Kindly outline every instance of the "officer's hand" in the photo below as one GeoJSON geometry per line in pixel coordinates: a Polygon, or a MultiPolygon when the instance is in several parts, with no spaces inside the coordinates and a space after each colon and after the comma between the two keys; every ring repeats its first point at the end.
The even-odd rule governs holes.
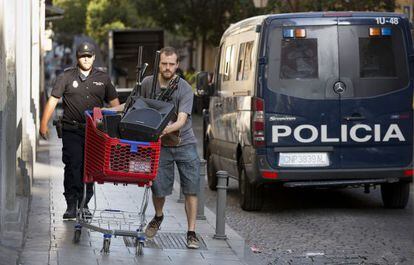
{"type": "Polygon", "coordinates": [[[49,132],[47,127],[42,127],[41,125],[39,132],[40,135],[44,140],[48,140],[49,132]]]}

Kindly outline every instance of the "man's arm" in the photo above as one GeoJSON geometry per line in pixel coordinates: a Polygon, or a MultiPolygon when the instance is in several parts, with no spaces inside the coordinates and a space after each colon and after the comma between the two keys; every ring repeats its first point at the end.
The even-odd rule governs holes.
{"type": "Polygon", "coordinates": [[[60,99],[53,96],[51,96],[48,101],[45,107],[43,115],[41,120],[39,132],[41,137],[46,140],[47,140],[48,134],[49,134],[48,127],[48,123],[54,111],[59,100],[60,99]]]}
{"type": "MultiPolygon", "coordinates": [[[[106,110],[119,112],[124,110],[125,104],[124,102],[123,104],[119,105],[116,105],[109,108],[101,108],[101,110],[106,110]]],[[[119,102],[117,103],[119,104],[119,102]]]]}
{"type": "Polygon", "coordinates": [[[187,120],[188,116],[188,114],[184,112],[179,112],[181,113],[178,113],[177,121],[165,127],[161,135],[162,136],[166,134],[172,133],[172,132],[180,130],[185,124],[187,120]]]}

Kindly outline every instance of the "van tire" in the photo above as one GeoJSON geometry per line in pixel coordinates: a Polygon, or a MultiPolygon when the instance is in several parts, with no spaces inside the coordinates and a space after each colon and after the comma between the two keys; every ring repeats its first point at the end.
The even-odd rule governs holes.
{"type": "Polygon", "coordinates": [[[405,208],[407,204],[409,199],[410,189],[410,183],[408,182],[397,182],[395,183],[389,183],[381,184],[381,193],[384,207],[386,208],[401,209],[405,208]]]}
{"type": "Polygon", "coordinates": [[[214,162],[211,154],[210,147],[207,147],[206,157],[207,159],[207,175],[208,185],[210,189],[214,191],[217,190],[217,184],[218,180],[217,178],[216,171],[217,171],[214,165],[214,162]]]}
{"type": "Polygon", "coordinates": [[[241,208],[246,211],[257,211],[262,209],[263,203],[263,186],[254,183],[250,183],[248,178],[246,174],[246,171],[244,167],[243,161],[241,161],[240,169],[239,186],[239,192],[240,194],[239,199],[239,203],[241,208]]]}

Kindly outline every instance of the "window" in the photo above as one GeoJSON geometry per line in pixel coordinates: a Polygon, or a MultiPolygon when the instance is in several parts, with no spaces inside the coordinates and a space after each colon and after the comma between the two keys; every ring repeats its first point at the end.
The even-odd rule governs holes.
{"type": "Polygon", "coordinates": [[[225,59],[223,75],[223,81],[227,81],[230,80],[231,76],[232,64],[232,60],[234,52],[234,45],[230,45],[232,46],[227,46],[225,50],[225,59]]]}
{"type": "Polygon", "coordinates": [[[360,78],[391,77],[396,77],[395,59],[392,46],[392,38],[359,38],[360,69],[360,78]]]}
{"type": "Polygon", "coordinates": [[[306,38],[286,38],[283,34],[283,28],[276,20],[274,24],[272,23],[267,43],[268,65],[266,70],[267,86],[276,92],[281,94],[304,99],[324,99],[334,94],[332,89],[334,80],[339,79],[338,46],[338,27],[335,25],[320,25],[300,27],[306,29],[306,38]]]}
{"type": "Polygon", "coordinates": [[[317,43],[317,39],[282,39],[281,59],[280,78],[283,79],[303,79],[318,78],[318,60],[317,43]]]}
{"type": "Polygon", "coordinates": [[[238,60],[237,79],[238,80],[246,80],[249,78],[249,74],[252,68],[252,59],[253,41],[242,43],[240,45],[238,60]]]}

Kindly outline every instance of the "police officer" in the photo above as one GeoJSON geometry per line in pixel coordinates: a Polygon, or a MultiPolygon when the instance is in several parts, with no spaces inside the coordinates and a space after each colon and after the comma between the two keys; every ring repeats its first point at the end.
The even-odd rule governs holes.
{"type": "MultiPolygon", "coordinates": [[[[105,101],[112,107],[119,105],[118,95],[108,75],[104,72],[94,67],[95,53],[93,44],[85,42],[78,46],[76,53],[77,61],[77,65],[66,69],[57,78],[49,99],[47,103],[41,120],[40,131],[40,136],[46,140],[48,136],[48,123],[53,113],[60,98],[63,100],[62,139],[63,144],[62,153],[62,160],[65,165],[64,170],[64,194],[67,204],[67,209],[62,218],[65,219],[76,218],[76,208],[82,199],[83,195],[83,171],[84,155],[85,133],[85,119],[84,114],[85,110],[91,110],[95,107],[103,107],[105,101]]],[[[93,195],[93,190],[92,185],[88,185],[87,191],[86,204],[93,195]]]]}

